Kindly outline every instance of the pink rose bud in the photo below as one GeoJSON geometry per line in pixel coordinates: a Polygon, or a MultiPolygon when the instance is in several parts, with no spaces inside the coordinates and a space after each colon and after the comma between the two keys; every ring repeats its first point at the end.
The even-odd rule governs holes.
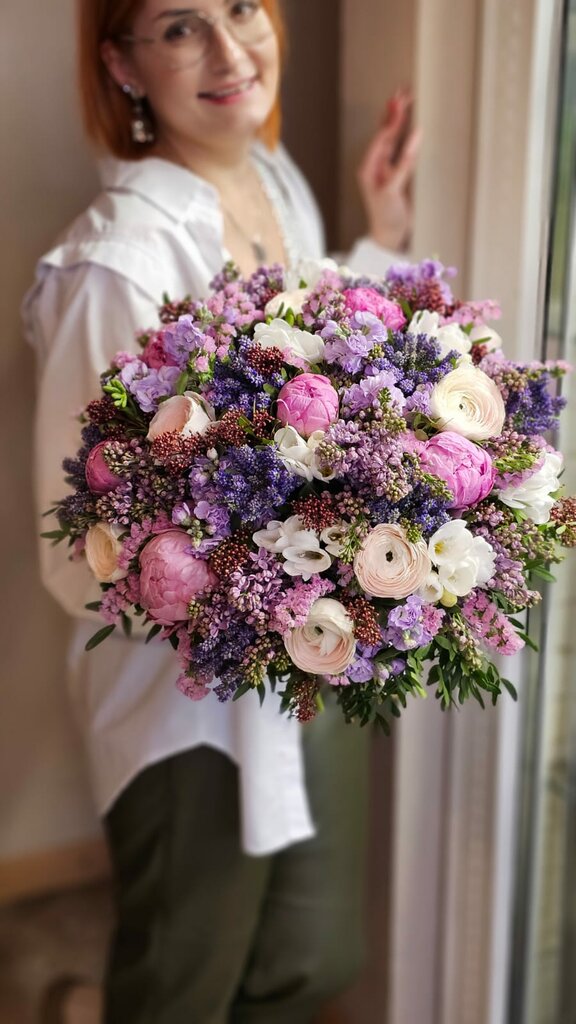
{"type": "Polygon", "coordinates": [[[338,394],[327,377],[319,374],[303,373],[284,385],[279,394],[277,408],[277,417],[284,425],[293,427],[302,437],[307,438],[317,430],[326,431],[330,425],[338,419],[339,411],[339,403],[338,394]]]}
{"type": "Polygon", "coordinates": [[[348,313],[363,312],[369,312],[381,319],[387,328],[393,330],[400,330],[406,323],[406,318],[402,309],[398,304],[385,298],[376,289],[363,287],[345,290],[346,308],[348,313]]]}
{"type": "Polygon", "coordinates": [[[165,350],[163,342],[163,333],[161,331],[156,333],[150,338],[145,347],[142,354],[142,359],[151,369],[159,369],[165,366],[177,366],[178,362],[169,354],[165,350]]]}
{"type": "Polygon", "coordinates": [[[109,492],[121,484],[123,481],[121,477],[111,471],[106,462],[103,451],[109,442],[103,441],[97,444],[90,452],[85,467],[85,475],[87,484],[92,493],[103,495],[109,492]]]}
{"type": "Polygon", "coordinates": [[[191,547],[191,539],[185,531],[176,529],[159,534],[147,543],[140,555],[141,579],[141,604],[153,619],[164,625],[169,625],[189,618],[188,607],[191,601],[208,588],[217,584],[217,578],[206,561],[193,555],[191,547]]]}
{"type": "Polygon", "coordinates": [[[484,449],[460,435],[450,431],[446,431],[433,437],[425,443],[420,453],[421,463],[424,469],[442,479],[454,495],[454,499],[450,507],[457,509],[467,508],[482,501],[493,489],[496,473],[491,457],[484,449]]]}

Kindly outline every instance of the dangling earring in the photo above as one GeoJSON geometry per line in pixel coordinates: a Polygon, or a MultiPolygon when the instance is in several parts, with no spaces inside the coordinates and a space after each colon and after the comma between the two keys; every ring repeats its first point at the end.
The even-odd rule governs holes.
{"type": "Polygon", "coordinates": [[[140,145],[153,143],[155,139],[153,128],[149,118],[144,108],[141,95],[140,97],[135,88],[127,83],[122,86],[123,92],[129,96],[132,101],[133,105],[131,125],[131,133],[133,142],[140,145]]]}

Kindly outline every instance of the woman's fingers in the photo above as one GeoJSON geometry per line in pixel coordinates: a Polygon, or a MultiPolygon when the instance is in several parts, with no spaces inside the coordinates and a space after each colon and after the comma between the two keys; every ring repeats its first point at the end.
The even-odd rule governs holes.
{"type": "Polygon", "coordinates": [[[405,148],[403,141],[408,122],[411,99],[407,94],[396,94],[387,104],[385,115],[382,126],[371,141],[360,166],[358,174],[360,182],[368,187],[378,187],[386,183],[390,178],[398,160],[402,157],[405,148]]]}
{"type": "Polygon", "coordinates": [[[397,160],[392,169],[388,180],[390,186],[402,191],[406,188],[414,173],[418,158],[422,136],[421,128],[415,128],[410,133],[403,145],[397,160]]]}

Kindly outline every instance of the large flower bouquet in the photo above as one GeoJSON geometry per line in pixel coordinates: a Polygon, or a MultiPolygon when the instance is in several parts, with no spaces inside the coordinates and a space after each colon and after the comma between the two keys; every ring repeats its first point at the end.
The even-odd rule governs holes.
{"type": "Polygon", "coordinates": [[[281,688],[283,709],[305,722],[321,707],[323,687],[333,687],[347,720],[378,721],[385,729],[411,694],[424,696],[430,687],[444,706],[513,689],[491,658],[516,653],[527,640],[518,613],[540,599],[532,580],[550,578],[549,565],[560,560],[558,546],[576,544],[576,499],[559,497],[562,457],[543,437],[555,428],[563,400],[555,394],[554,381],[568,369],[563,363],[519,365],[504,358],[499,337],[488,322],[500,313],[495,304],[457,301],[448,282],[453,273],[434,261],[393,267],[383,281],[360,279],[328,260],[287,274],[279,267],[263,268],[246,280],[230,264],[215,281],[206,302],[164,303],[160,327],[140,337],[141,353],[120,352],[102,378],[102,393],[83,412],[82,449],[63,466],[74,491],[55,505],[60,527],[46,536],[71,543],[73,558],[85,558],[104,592],[96,607],[107,624],[90,642],[94,646],[120,624],[129,632],[134,615],[175,647],[182,670],[176,685],[191,699],[235,700],[255,687],[263,699],[267,685],[281,688]]]}

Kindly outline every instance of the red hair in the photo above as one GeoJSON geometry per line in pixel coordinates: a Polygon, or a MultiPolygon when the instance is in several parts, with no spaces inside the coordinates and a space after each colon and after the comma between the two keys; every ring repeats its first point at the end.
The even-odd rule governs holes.
{"type": "MultiPolygon", "coordinates": [[[[131,136],[131,111],[129,102],[109,73],[101,57],[101,44],[108,39],[112,40],[131,31],[133,21],[145,0],[78,0],[78,74],[82,111],[85,130],[91,140],[121,159],[138,160],[147,155],[148,149],[145,145],[134,143],[131,136]]],[[[260,131],[259,136],[271,150],[279,143],[281,127],[281,107],[279,96],[270,115],[260,131]]],[[[263,0],[263,5],[269,16],[279,41],[282,57],[285,50],[285,29],[278,0],[263,0]]]]}

